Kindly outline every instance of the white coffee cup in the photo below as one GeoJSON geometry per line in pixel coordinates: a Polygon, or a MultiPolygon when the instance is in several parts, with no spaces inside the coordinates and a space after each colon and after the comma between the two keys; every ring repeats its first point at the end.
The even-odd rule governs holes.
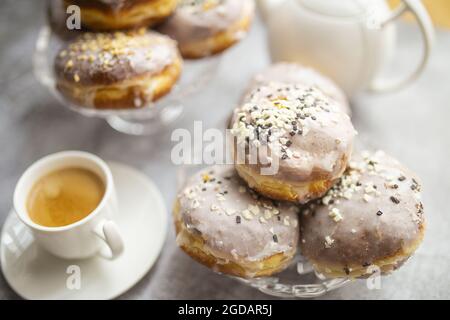
{"type": "Polygon", "coordinates": [[[107,164],[100,158],[92,154],[79,151],[65,151],[46,156],[33,164],[23,173],[16,186],[14,194],[14,209],[21,221],[30,228],[38,244],[56,256],[67,259],[82,259],[98,255],[107,259],[113,259],[119,256],[125,247],[118,228],[112,219],[118,212],[116,193],[112,174],[107,164]],[[31,189],[36,181],[53,171],[68,167],[76,167],[89,170],[99,176],[105,184],[105,192],[101,201],[95,210],[83,219],[67,226],[55,227],[48,227],[37,224],[30,219],[26,204],[31,189]]]}

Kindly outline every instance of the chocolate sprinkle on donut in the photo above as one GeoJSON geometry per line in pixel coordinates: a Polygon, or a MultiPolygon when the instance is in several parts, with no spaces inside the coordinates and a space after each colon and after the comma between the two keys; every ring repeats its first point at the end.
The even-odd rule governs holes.
{"type": "Polygon", "coordinates": [[[397,198],[393,196],[390,197],[390,198],[393,203],[398,204],[400,203],[400,200],[397,198]]]}

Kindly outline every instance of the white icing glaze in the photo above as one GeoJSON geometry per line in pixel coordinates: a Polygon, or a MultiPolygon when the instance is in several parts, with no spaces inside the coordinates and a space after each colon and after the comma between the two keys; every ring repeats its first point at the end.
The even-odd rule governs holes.
{"type": "Polygon", "coordinates": [[[85,33],[73,41],[69,42],[59,53],[55,62],[55,66],[57,74],[64,76],[66,80],[83,84],[111,84],[133,79],[137,76],[145,74],[151,75],[159,73],[179,58],[178,50],[175,42],[169,38],[154,32],[145,32],[141,31],[128,33],[118,32],[113,34],[107,33],[85,33]],[[79,81],[74,80],[75,75],[79,76],[79,81]]]}
{"type": "Polygon", "coordinates": [[[249,89],[247,90],[246,95],[255,88],[262,85],[266,85],[272,82],[278,82],[292,84],[299,84],[307,86],[311,86],[321,90],[324,94],[338,102],[342,107],[345,113],[350,114],[350,109],[348,101],[343,91],[330,79],[311,68],[294,63],[290,63],[281,62],[272,65],[254,75],[250,83],[249,89]]]}

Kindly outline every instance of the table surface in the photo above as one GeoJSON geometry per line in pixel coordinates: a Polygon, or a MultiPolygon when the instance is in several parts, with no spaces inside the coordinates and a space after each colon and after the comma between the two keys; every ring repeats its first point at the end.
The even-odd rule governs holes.
{"type": "MultiPolygon", "coordinates": [[[[31,57],[39,28],[45,21],[44,1],[25,1],[3,0],[0,4],[0,142],[0,225],[4,221],[11,207],[14,186],[21,173],[34,161],[47,154],[70,149],[84,150],[95,153],[105,159],[122,162],[134,166],[147,174],[157,183],[169,208],[176,195],[176,168],[170,161],[171,146],[170,133],[176,126],[192,130],[194,120],[202,120],[204,128],[215,127],[223,128],[226,119],[251,75],[268,64],[264,28],[258,19],[248,38],[225,54],[217,76],[204,91],[185,101],[187,111],[182,119],[175,125],[153,137],[132,137],[115,132],[103,120],[85,118],[61,106],[33,77],[31,57]]],[[[360,139],[373,147],[379,147],[395,156],[419,174],[423,182],[423,194],[428,223],[427,235],[416,255],[399,271],[383,279],[381,290],[368,290],[364,281],[356,281],[345,287],[326,295],[323,299],[450,299],[450,256],[448,231],[450,227],[447,204],[450,188],[450,129],[448,125],[450,118],[450,73],[448,60],[450,56],[450,31],[438,30],[437,44],[428,68],[419,80],[403,91],[387,95],[360,95],[352,100],[354,125],[360,133],[360,139]]],[[[120,298],[129,299],[264,299],[269,297],[226,277],[214,273],[190,259],[175,246],[173,227],[169,233],[160,258],[151,271],[132,289],[120,298]]],[[[404,72],[417,61],[421,47],[416,25],[399,25],[399,43],[394,71],[404,72]]],[[[18,298],[0,275],[0,299],[18,298]]]]}

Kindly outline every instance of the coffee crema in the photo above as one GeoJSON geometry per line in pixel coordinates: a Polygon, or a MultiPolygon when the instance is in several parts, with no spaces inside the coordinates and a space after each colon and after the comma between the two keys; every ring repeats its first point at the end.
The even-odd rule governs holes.
{"type": "Polygon", "coordinates": [[[48,227],[59,227],[69,225],[83,219],[95,210],[100,203],[105,193],[105,185],[101,178],[93,172],[83,168],[71,167],[54,171],[40,178],[33,186],[27,198],[27,208],[30,219],[37,224],[48,227]]]}

